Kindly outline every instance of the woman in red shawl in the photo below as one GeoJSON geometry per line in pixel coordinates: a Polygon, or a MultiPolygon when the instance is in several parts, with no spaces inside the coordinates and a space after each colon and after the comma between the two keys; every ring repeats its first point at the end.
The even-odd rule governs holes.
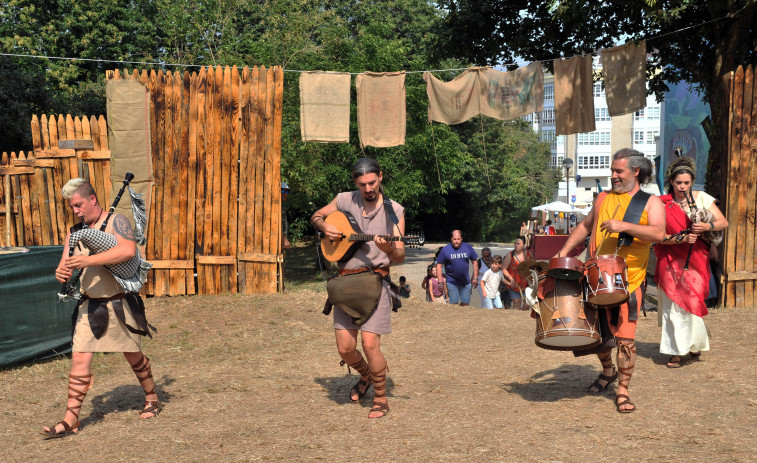
{"type": "Polygon", "coordinates": [[[681,156],[669,164],[665,181],[669,185],[668,194],[660,197],[664,204],[666,213],[666,239],[654,247],[657,260],[655,279],[660,297],[662,334],[660,352],[671,356],[667,364],[669,368],[681,367],[681,357],[690,353],[692,359],[698,358],[702,351],[709,351],[709,343],[703,317],[708,313],[704,300],[708,295],[710,272],[708,258],[710,244],[701,239],[700,234],[709,230],[722,230],[728,227],[728,222],[716,205],[713,197],[702,191],[691,191],[696,174],[696,165],[693,159],[681,156]],[[689,212],[693,207],[709,210],[714,218],[711,223],[693,223],[689,218],[689,212]],[[676,235],[690,227],[692,232],[684,235],[676,235]],[[689,202],[693,193],[694,203],[689,202]],[[688,259],[688,268],[684,269],[688,259]]]}

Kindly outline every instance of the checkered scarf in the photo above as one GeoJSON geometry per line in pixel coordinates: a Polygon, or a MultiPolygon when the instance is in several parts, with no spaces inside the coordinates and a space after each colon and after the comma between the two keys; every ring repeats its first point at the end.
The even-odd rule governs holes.
{"type": "MultiPolygon", "coordinates": [[[[104,265],[113,273],[115,279],[126,292],[139,292],[147,278],[147,273],[153,265],[142,259],[138,249],[137,249],[135,257],[120,263],[104,265]]],[[[117,245],[117,238],[113,235],[99,230],[87,228],[75,232],[71,234],[69,242],[70,249],[73,249],[80,242],[91,251],[91,254],[97,254],[109,250],[117,245]]]]}

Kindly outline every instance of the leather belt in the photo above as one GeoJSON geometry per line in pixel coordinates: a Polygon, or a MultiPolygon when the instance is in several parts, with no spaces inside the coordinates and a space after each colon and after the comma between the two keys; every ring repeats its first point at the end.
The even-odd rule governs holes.
{"type": "Polygon", "coordinates": [[[390,269],[387,265],[387,267],[380,267],[373,269],[367,267],[363,267],[351,269],[339,269],[338,272],[339,275],[345,275],[364,272],[371,271],[375,272],[379,274],[383,277],[387,277],[390,273],[390,269]]]}

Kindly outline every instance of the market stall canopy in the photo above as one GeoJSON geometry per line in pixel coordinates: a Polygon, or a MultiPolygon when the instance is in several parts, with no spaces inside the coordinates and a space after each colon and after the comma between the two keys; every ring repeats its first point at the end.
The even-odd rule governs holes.
{"type": "Polygon", "coordinates": [[[543,205],[537,206],[532,208],[532,210],[539,211],[573,213],[585,215],[591,210],[591,206],[584,208],[579,208],[560,201],[555,201],[543,205]]]}

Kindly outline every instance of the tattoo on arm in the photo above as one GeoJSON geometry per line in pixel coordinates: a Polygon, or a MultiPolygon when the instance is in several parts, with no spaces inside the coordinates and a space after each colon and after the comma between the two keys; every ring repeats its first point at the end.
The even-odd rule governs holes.
{"type": "Polygon", "coordinates": [[[122,215],[116,215],[114,219],[114,232],[118,235],[130,241],[137,241],[133,230],[128,220],[122,215]]]}

